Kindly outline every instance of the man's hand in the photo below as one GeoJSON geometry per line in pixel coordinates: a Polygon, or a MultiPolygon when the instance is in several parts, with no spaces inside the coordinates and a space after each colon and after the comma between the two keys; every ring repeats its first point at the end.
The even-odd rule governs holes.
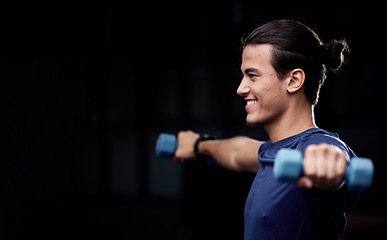
{"type": "Polygon", "coordinates": [[[175,153],[173,160],[176,161],[193,160],[197,160],[196,154],[194,152],[194,145],[196,141],[199,137],[200,135],[192,131],[180,131],[177,136],[178,146],[178,148],[175,153]]]}
{"type": "Polygon", "coordinates": [[[304,176],[300,178],[297,182],[298,186],[307,188],[311,188],[314,186],[324,190],[335,191],[340,189],[343,184],[343,179],[345,172],[346,166],[349,160],[345,152],[336,146],[323,143],[318,145],[311,145],[306,148],[304,155],[304,176]]]}

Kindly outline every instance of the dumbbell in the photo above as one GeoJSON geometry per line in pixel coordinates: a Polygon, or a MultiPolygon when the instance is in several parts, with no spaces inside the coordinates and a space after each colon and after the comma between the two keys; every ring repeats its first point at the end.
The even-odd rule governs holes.
{"type": "MultiPolygon", "coordinates": [[[[158,137],[156,144],[156,156],[162,158],[168,159],[172,159],[178,147],[178,142],[176,136],[172,134],[165,133],[161,133],[158,137]]],[[[214,167],[222,167],[213,159],[207,159],[207,165],[214,167]]]]}
{"type": "MultiPolygon", "coordinates": [[[[280,149],[277,154],[274,163],[274,176],[277,180],[282,181],[293,182],[303,175],[303,158],[301,153],[299,150],[291,149],[280,149]]],[[[348,190],[356,192],[364,192],[371,186],[373,178],[374,168],[373,164],[371,160],[367,158],[360,158],[354,157],[347,166],[344,176],[348,190]]]]}

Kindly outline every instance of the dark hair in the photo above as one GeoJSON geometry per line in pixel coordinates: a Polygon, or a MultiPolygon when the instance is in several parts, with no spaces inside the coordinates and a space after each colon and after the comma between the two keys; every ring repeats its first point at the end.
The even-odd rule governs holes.
{"type": "Polygon", "coordinates": [[[338,70],[344,62],[344,56],[350,51],[345,40],[334,40],[327,44],[323,43],[315,32],[305,25],[299,22],[291,20],[276,20],[260,26],[255,29],[244,39],[242,39],[242,48],[249,45],[266,44],[272,45],[273,49],[271,62],[280,80],[290,71],[296,68],[300,68],[304,71],[306,76],[305,85],[305,93],[307,97],[313,105],[317,104],[320,90],[326,78],[327,69],[334,72],[338,70]]]}

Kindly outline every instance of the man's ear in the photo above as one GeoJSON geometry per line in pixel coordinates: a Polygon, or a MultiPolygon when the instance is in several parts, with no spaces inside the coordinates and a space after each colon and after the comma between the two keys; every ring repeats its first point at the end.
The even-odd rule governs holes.
{"type": "Polygon", "coordinates": [[[291,71],[288,76],[287,90],[289,93],[293,93],[296,92],[301,89],[304,84],[305,80],[305,74],[303,70],[298,68],[291,71]]]}

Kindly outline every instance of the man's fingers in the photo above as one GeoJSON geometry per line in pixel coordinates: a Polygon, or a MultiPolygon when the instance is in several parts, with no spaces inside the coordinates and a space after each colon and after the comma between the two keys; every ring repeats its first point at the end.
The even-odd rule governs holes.
{"type": "Polygon", "coordinates": [[[310,182],[316,186],[325,189],[335,189],[341,185],[345,171],[347,161],[345,152],[337,147],[323,143],[318,145],[311,145],[306,148],[304,155],[304,174],[310,181],[308,182],[305,180],[300,181],[300,185],[305,187],[309,186],[310,182]]]}
{"type": "Polygon", "coordinates": [[[347,160],[346,156],[343,156],[343,159],[346,161],[337,161],[336,164],[336,168],[337,174],[341,176],[341,177],[345,177],[344,176],[346,170],[347,164],[347,160]]]}
{"type": "Polygon", "coordinates": [[[327,164],[330,160],[331,159],[327,159],[327,154],[326,156],[323,152],[319,152],[314,158],[315,158],[316,172],[315,178],[316,177],[321,179],[325,179],[327,176],[327,164]]]}
{"type": "Polygon", "coordinates": [[[304,175],[307,176],[314,176],[316,173],[316,166],[314,162],[314,158],[316,149],[316,145],[311,145],[305,150],[304,157],[304,175]]]}
{"type": "Polygon", "coordinates": [[[302,177],[298,179],[297,184],[299,187],[308,188],[309,188],[309,189],[313,187],[313,182],[310,178],[306,177],[302,177]]]}

